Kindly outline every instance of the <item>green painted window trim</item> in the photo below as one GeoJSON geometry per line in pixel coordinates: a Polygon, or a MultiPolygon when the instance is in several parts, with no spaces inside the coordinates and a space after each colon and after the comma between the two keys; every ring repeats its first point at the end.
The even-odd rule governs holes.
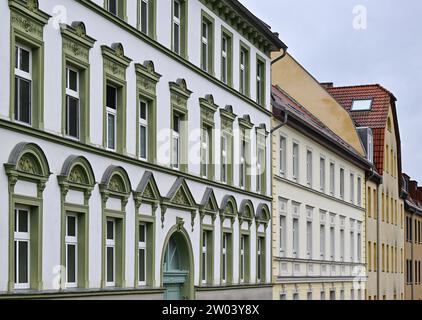
{"type": "MultiPolygon", "coordinates": [[[[240,140],[239,142],[241,146],[242,142],[242,141],[246,140],[248,148],[246,151],[246,160],[245,158],[246,166],[246,185],[244,186],[244,190],[251,191],[251,131],[254,125],[250,122],[250,119],[248,115],[246,115],[242,118],[238,118],[240,133],[240,140]]],[[[241,169],[240,165],[239,166],[239,187],[240,185],[240,181],[241,169]]],[[[240,159],[239,160],[239,164],[240,164],[240,159]]]]}
{"type": "Polygon", "coordinates": [[[204,23],[208,25],[209,34],[208,35],[208,52],[207,71],[210,75],[215,76],[214,63],[215,41],[215,20],[207,13],[203,10],[201,10],[201,24],[200,31],[201,29],[200,42],[201,46],[200,50],[201,54],[201,68],[204,69],[204,66],[202,66],[203,56],[202,47],[202,43],[203,25],[204,23]]]}
{"type": "Polygon", "coordinates": [[[170,126],[170,166],[172,169],[173,149],[173,118],[175,114],[179,115],[180,119],[180,131],[179,169],[181,172],[188,173],[188,161],[189,163],[188,154],[188,115],[189,115],[187,102],[192,93],[187,87],[186,81],[183,79],[179,79],[175,82],[171,82],[169,83],[171,98],[170,126]]]}
{"type": "Polygon", "coordinates": [[[84,143],[90,143],[90,71],[89,52],[93,47],[96,40],[86,35],[85,25],[82,22],[72,23],[72,26],[61,24],[62,44],[62,50],[63,52],[62,59],[62,132],[63,136],[66,136],[66,123],[67,119],[66,100],[66,68],[70,66],[78,70],[79,74],[80,106],[79,105],[80,115],[80,135],[79,140],[84,143]]]}
{"type": "Polygon", "coordinates": [[[174,0],[170,0],[172,1],[171,6],[171,50],[177,55],[179,55],[188,61],[188,6],[189,0],[178,0],[181,6],[180,29],[180,54],[176,54],[174,46],[174,30],[173,26],[174,8],[174,0]]]}
{"type": "MultiPolygon", "coordinates": [[[[207,175],[208,180],[214,180],[215,176],[215,165],[214,161],[215,147],[215,130],[215,124],[214,119],[216,111],[219,109],[219,106],[215,104],[214,99],[212,95],[208,95],[204,98],[200,98],[199,101],[201,111],[201,121],[200,126],[201,130],[205,130],[209,131],[209,140],[208,144],[209,148],[208,152],[208,156],[207,175]]],[[[204,177],[205,175],[202,169],[203,163],[201,163],[201,177],[204,177]]],[[[202,144],[202,133],[201,135],[201,146],[202,144]]],[[[202,153],[202,147],[200,152],[202,153]]],[[[201,156],[201,162],[202,160],[202,155],[201,156]]]]}
{"type": "MultiPolygon", "coordinates": [[[[25,134],[34,138],[41,139],[59,145],[64,146],[95,155],[114,161],[120,161],[124,163],[159,172],[172,175],[175,172],[167,166],[164,166],[141,161],[127,155],[123,155],[112,152],[90,145],[85,144],[61,137],[57,135],[36,129],[17,123],[12,122],[4,119],[0,119],[0,128],[21,134],[25,134]]],[[[206,184],[213,187],[240,194],[262,200],[267,202],[272,201],[272,197],[265,196],[215,181],[211,181],[188,173],[178,172],[178,175],[183,178],[188,180],[206,184]]]]}
{"type": "Polygon", "coordinates": [[[125,254],[126,232],[126,208],[131,192],[130,180],[126,172],[120,167],[112,167],[114,166],[108,168],[99,187],[102,200],[102,253],[101,255],[102,259],[101,288],[107,288],[106,273],[106,241],[107,219],[115,219],[116,235],[115,264],[115,287],[123,288],[126,286],[125,279],[125,254]],[[107,202],[110,198],[119,199],[121,202],[121,210],[113,210],[107,209],[107,202]]]}
{"type": "Polygon", "coordinates": [[[126,120],[127,116],[126,112],[127,106],[127,94],[126,71],[132,60],[124,55],[124,51],[123,46],[119,43],[115,43],[111,48],[106,46],[101,47],[102,51],[104,67],[103,94],[103,147],[107,150],[107,125],[106,88],[108,84],[116,87],[118,96],[117,101],[117,115],[116,138],[116,152],[122,154],[126,154],[126,130],[127,132],[126,120]]]}
{"type": "MultiPolygon", "coordinates": [[[[117,17],[125,21],[128,21],[127,14],[127,4],[126,0],[118,0],[118,13],[117,17]]],[[[108,10],[109,0],[104,0],[104,8],[107,12],[108,10]]]]}
{"type": "Polygon", "coordinates": [[[266,106],[266,99],[267,85],[266,78],[267,80],[266,62],[264,58],[262,58],[258,53],[256,56],[257,66],[256,75],[258,75],[258,64],[262,65],[263,74],[261,78],[261,89],[262,95],[260,101],[258,98],[258,84],[256,80],[256,94],[257,100],[256,102],[260,105],[265,108],[266,106]]]}
{"type": "MultiPolygon", "coordinates": [[[[157,39],[156,31],[157,17],[157,7],[156,0],[148,0],[148,33],[147,35],[151,38],[155,40],[157,39]]],[[[140,32],[141,30],[141,19],[140,15],[141,1],[143,0],[137,0],[137,28],[140,32]]]]}
{"type": "MultiPolygon", "coordinates": [[[[221,32],[221,46],[223,42],[223,37],[226,37],[228,41],[227,46],[227,84],[228,86],[233,87],[233,33],[231,32],[223,26],[221,26],[222,31],[221,32]]],[[[222,75],[223,73],[222,62],[220,67],[221,69],[220,74],[222,75]]],[[[222,51],[221,49],[220,56],[221,62],[222,60],[222,51]]]]}
{"type": "Polygon", "coordinates": [[[234,245],[234,232],[233,227],[229,228],[224,228],[223,225],[224,219],[221,223],[220,247],[220,284],[225,285],[229,285],[234,283],[233,271],[234,259],[233,249],[234,245]],[[226,283],[223,282],[223,238],[224,234],[228,234],[230,236],[228,246],[226,253],[227,264],[226,277],[226,283]]]}
{"type": "Polygon", "coordinates": [[[44,43],[43,41],[44,27],[48,22],[50,16],[39,9],[37,1],[30,1],[26,2],[17,0],[9,0],[11,33],[10,38],[10,104],[9,115],[11,120],[15,122],[15,104],[14,100],[15,94],[15,73],[14,69],[15,63],[15,45],[19,43],[29,47],[32,51],[32,68],[31,73],[32,75],[31,126],[42,130],[44,127],[44,43]]]}
{"type": "MultiPolygon", "coordinates": [[[[89,289],[89,201],[96,183],[92,168],[88,161],[82,157],[75,157],[72,156],[68,159],[71,161],[68,167],[63,170],[62,174],[57,177],[61,192],[61,265],[66,267],[66,219],[68,214],[76,214],[78,227],[78,277],[78,288],[89,289]],[[67,203],[65,198],[70,190],[81,192],[84,194],[84,205],[67,203]]],[[[62,270],[61,290],[65,289],[66,270],[62,270]]],[[[66,166],[68,160],[65,163],[66,166]]]]}
{"type": "MultiPolygon", "coordinates": [[[[256,129],[256,154],[257,164],[258,162],[258,154],[259,148],[263,148],[264,156],[263,163],[265,167],[264,167],[260,177],[262,182],[262,190],[258,190],[256,191],[261,193],[262,195],[266,195],[267,193],[267,174],[269,169],[267,166],[267,138],[269,134],[270,133],[266,131],[265,124],[258,127],[256,129]]],[[[258,174],[256,177],[256,181],[257,189],[258,189],[258,174]]]]}
{"type": "Polygon", "coordinates": [[[214,226],[210,225],[202,224],[201,221],[200,235],[201,235],[200,239],[200,243],[199,268],[199,282],[200,286],[208,286],[213,285],[214,281],[214,255],[215,247],[214,249],[215,243],[215,230],[214,226]],[[206,285],[202,281],[202,271],[203,273],[202,267],[203,259],[202,255],[203,237],[203,232],[207,232],[207,258],[206,265],[207,263],[206,285]]]}
{"type": "Polygon", "coordinates": [[[135,67],[137,79],[137,97],[136,120],[136,153],[139,159],[140,157],[140,139],[139,124],[140,112],[139,108],[141,99],[142,99],[148,102],[148,136],[147,161],[156,165],[157,161],[157,105],[156,86],[162,76],[156,72],[152,61],[145,61],[144,64],[135,64],[135,67]]]}
{"type": "Polygon", "coordinates": [[[139,257],[138,259],[139,252],[139,227],[136,227],[135,238],[135,287],[138,288],[151,287],[155,287],[159,286],[155,279],[155,246],[156,242],[155,221],[155,215],[156,207],[152,204],[153,210],[153,216],[148,216],[140,214],[139,207],[137,208],[136,213],[137,213],[135,225],[138,226],[145,223],[146,229],[147,244],[146,251],[146,256],[145,256],[147,264],[146,269],[146,286],[139,286],[139,257]]]}
{"type": "Polygon", "coordinates": [[[15,265],[14,248],[14,233],[15,217],[14,210],[17,205],[22,205],[30,207],[30,289],[39,291],[43,289],[42,266],[43,230],[43,193],[50,175],[50,171],[47,160],[43,152],[37,145],[30,143],[20,143],[12,150],[8,163],[4,164],[5,170],[8,177],[9,209],[9,219],[8,280],[8,291],[11,292],[15,291],[14,276],[15,265]],[[37,184],[37,197],[32,197],[17,195],[15,192],[16,183],[21,180],[37,184]]]}
{"type": "MultiPolygon", "coordinates": [[[[261,255],[261,278],[259,282],[258,280],[259,276],[258,275],[258,255],[256,252],[256,283],[266,283],[266,264],[267,266],[266,257],[267,253],[266,242],[266,234],[257,231],[256,244],[256,248],[258,248],[258,241],[262,241],[263,243],[261,255]]],[[[258,251],[259,250],[255,251],[258,252],[258,251]]]]}
{"type": "Polygon", "coordinates": [[[88,0],[74,0],[77,2],[87,7],[99,15],[123,29],[127,32],[148,44],[192,71],[225,90],[242,100],[249,105],[268,116],[272,115],[270,111],[264,108],[248,97],[242,94],[237,90],[225,84],[221,81],[205,72],[196,65],[188,61],[188,57],[183,57],[175,53],[170,49],[139,31],[139,30],[111,14],[106,10],[92,1],[88,0]]]}
{"type": "Polygon", "coordinates": [[[244,280],[243,284],[247,284],[250,283],[251,279],[250,273],[251,273],[251,242],[251,235],[250,231],[242,230],[241,228],[242,224],[240,224],[239,227],[240,232],[239,233],[239,284],[241,281],[241,262],[240,264],[241,254],[240,249],[242,236],[246,236],[247,237],[247,241],[245,249],[245,269],[244,280]]]}
{"type": "MultiPolygon", "coordinates": [[[[223,109],[220,109],[221,125],[221,134],[225,133],[229,136],[228,157],[227,181],[226,185],[233,186],[234,184],[233,166],[234,160],[234,145],[233,124],[237,116],[233,112],[232,106],[227,106],[223,109]]],[[[223,163],[223,159],[221,155],[220,163],[223,163]]]]}
{"type": "Polygon", "coordinates": [[[245,86],[246,86],[244,95],[250,98],[251,94],[251,88],[250,90],[251,84],[251,74],[250,70],[251,66],[251,50],[249,46],[247,45],[242,41],[240,41],[239,51],[239,92],[242,94],[241,86],[240,85],[241,84],[240,77],[241,71],[240,67],[241,63],[241,52],[243,49],[246,53],[246,64],[245,68],[246,76],[245,74],[246,79],[246,83],[245,86]]]}

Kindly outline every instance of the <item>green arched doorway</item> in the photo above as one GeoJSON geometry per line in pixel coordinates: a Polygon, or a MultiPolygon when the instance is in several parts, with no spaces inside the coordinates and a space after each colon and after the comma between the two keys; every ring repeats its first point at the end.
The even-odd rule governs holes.
{"type": "Polygon", "coordinates": [[[179,231],[177,229],[170,232],[165,244],[162,260],[162,282],[165,289],[166,289],[164,297],[165,300],[188,300],[193,299],[193,256],[191,244],[188,235],[184,229],[179,231]]]}

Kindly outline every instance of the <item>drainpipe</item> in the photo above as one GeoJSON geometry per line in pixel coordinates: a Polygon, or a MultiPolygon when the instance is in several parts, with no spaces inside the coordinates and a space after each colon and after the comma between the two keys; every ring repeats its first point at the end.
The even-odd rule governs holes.
{"type": "Polygon", "coordinates": [[[287,54],[287,50],[284,50],[281,56],[280,56],[272,61],[271,64],[272,65],[283,59],[286,55],[287,54]]]}

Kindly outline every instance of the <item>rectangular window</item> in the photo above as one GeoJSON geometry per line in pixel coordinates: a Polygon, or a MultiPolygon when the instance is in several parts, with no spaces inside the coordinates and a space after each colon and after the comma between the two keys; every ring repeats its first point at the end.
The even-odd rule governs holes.
{"type": "Polygon", "coordinates": [[[231,248],[231,235],[228,233],[223,233],[222,242],[222,281],[224,285],[230,281],[229,277],[230,277],[231,272],[230,267],[231,269],[231,262],[228,260],[230,259],[229,255],[229,251],[231,248]]]}
{"type": "Polygon", "coordinates": [[[333,262],[335,258],[335,229],[334,227],[330,227],[330,257],[333,262]]]}
{"type": "Polygon", "coordinates": [[[249,54],[248,50],[242,47],[240,51],[240,74],[239,78],[240,88],[240,93],[247,95],[248,93],[248,80],[249,60],[249,54]]]}
{"type": "Polygon", "coordinates": [[[223,35],[222,38],[221,60],[221,81],[225,83],[226,84],[228,84],[228,76],[229,68],[228,57],[229,51],[228,53],[229,47],[229,41],[230,41],[227,36],[223,35]]]}
{"type": "Polygon", "coordinates": [[[240,182],[239,184],[241,188],[245,189],[246,187],[247,166],[247,155],[249,148],[249,143],[246,138],[244,132],[241,140],[240,153],[240,182]]]}
{"type": "Polygon", "coordinates": [[[326,296],[325,291],[321,291],[320,299],[321,301],[326,300],[326,296]]]}
{"type": "Polygon", "coordinates": [[[15,79],[15,95],[14,99],[15,115],[15,120],[26,124],[31,125],[32,121],[32,51],[29,49],[20,45],[16,45],[15,50],[15,67],[14,71],[15,79]]]}
{"type": "Polygon", "coordinates": [[[335,165],[334,163],[330,163],[330,194],[331,196],[335,196],[335,165]]]}
{"type": "Polygon", "coordinates": [[[66,135],[73,138],[78,139],[80,138],[80,108],[79,79],[79,73],[77,70],[67,67],[66,70],[66,135]]]}
{"type": "Polygon", "coordinates": [[[73,215],[68,215],[66,218],[66,237],[65,241],[66,251],[66,287],[77,287],[78,261],[78,223],[77,216],[73,215]]]}
{"type": "Polygon", "coordinates": [[[202,28],[201,47],[201,68],[206,72],[210,71],[209,70],[209,45],[210,38],[209,40],[210,34],[210,27],[208,22],[203,20],[202,24],[202,28]]]}
{"type": "Polygon", "coordinates": [[[320,253],[321,259],[325,260],[326,248],[326,236],[325,225],[321,224],[320,227],[320,253]]]}
{"type": "Polygon", "coordinates": [[[180,143],[181,123],[180,116],[174,113],[173,118],[173,127],[172,146],[173,150],[172,151],[172,167],[175,169],[180,169],[180,143]]]}
{"type": "Polygon", "coordinates": [[[312,258],[312,254],[313,248],[312,243],[313,245],[313,236],[312,227],[312,223],[313,222],[309,221],[307,223],[307,254],[308,258],[312,258]]]}
{"type": "Polygon", "coordinates": [[[108,219],[106,223],[106,286],[110,287],[114,287],[116,282],[115,276],[116,274],[115,268],[116,270],[116,224],[115,220],[108,219]]]}
{"type": "Polygon", "coordinates": [[[326,182],[326,170],[325,166],[326,166],[325,158],[320,157],[320,190],[321,192],[325,192],[326,182]]]}
{"type": "Polygon", "coordinates": [[[265,247],[265,238],[261,237],[258,237],[257,246],[257,281],[260,282],[264,282],[265,280],[265,251],[264,253],[265,247]]]}
{"type": "Polygon", "coordinates": [[[257,88],[257,103],[263,106],[265,105],[265,64],[263,61],[259,60],[257,62],[256,86],[257,88]]]}
{"type": "Polygon", "coordinates": [[[362,206],[362,180],[359,176],[357,179],[357,204],[359,207],[362,206]]]}
{"type": "Polygon", "coordinates": [[[202,248],[201,252],[202,256],[201,261],[202,265],[201,267],[202,271],[202,275],[201,280],[202,278],[202,284],[206,284],[208,279],[208,231],[203,231],[202,236],[202,248]]]}
{"type": "Polygon", "coordinates": [[[108,0],[108,8],[107,6],[108,11],[114,15],[118,16],[118,1],[120,0],[108,0]]]}
{"type": "Polygon", "coordinates": [[[299,252],[299,219],[297,218],[293,218],[293,254],[296,258],[298,256],[299,252]]]}
{"type": "Polygon", "coordinates": [[[355,178],[354,174],[350,174],[350,201],[353,205],[355,202],[355,178]]]}
{"type": "Polygon", "coordinates": [[[287,231],[286,227],[287,205],[287,201],[282,199],[280,199],[280,224],[279,228],[280,235],[279,233],[280,239],[279,238],[280,244],[280,255],[285,258],[286,252],[287,231]]]}
{"type": "Polygon", "coordinates": [[[308,301],[312,301],[313,299],[312,292],[308,292],[307,295],[307,299],[308,301]]]}
{"type": "Polygon", "coordinates": [[[350,261],[353,262],[355,261],[355,240],[354,233],[352,230],[350,233],[350,261]]]}
{"type": "Polygon", "coordinates": [[[30,213],[29,208],[21,208],[16,208],[15,211],[14,242],[15,271],[14,273],[15,283],[15,289],[30,289],[30,238],[30,213]]]}
{"type": "Polygon", "coordinates": [[[297,143],[293,143],[293,180],[297,181],[298,183],[299,179],[299,146],[297,143]]]}
{"type": "Polygon", "coordinates": [[[312,151],[308,150],[307,150],[307,185],[310,187],[312,187],[313,169],[313,156],[312,151]]]}
{"type": "Polygon", "coordinates": [[[257,150],[258,155],[257,160],[257,169],[256,167],[257,173],[257,192],[260,193],[264,193],[265,191],[265,165],[266,163],[265,158],[266,160],[265,153],[265,145],[258,143],[257,147],[258,151],[257,150]]]}
{"type": "Polygon", "coordinates": [[[240,282],[243,283],[245,282],[246,268],[246,242],[247,244],[246,236],[244,235],[241,236],[240,249],[240,282]]]}
{"type": "Polygon", "coordinates": [[[340,197],[343,201],[344,200],[345,194],[345,173],[343,168],[341,168],[340,171],[340,197]]]}
{"type": "Polygon", "coordinates": [[[345,233],[344,229],[341,229],[340,232],[340,257],[341,261],[344,261],[345,253],[345,233]]]}
{"type": "Polygon", "coordinates": [[[280,139],[280,148],[279,152],[280,162],[280,175],[283,177],[287,176],[286,175],[286,161],[287,157],[286,152],[287,140],[285,137],[281,136],[280,139]]]}
{"type": "Polygon", "coordinates": [[[362,241],[361,233],[357,233],[357,259],[360,264],[362,261],[362,246],[361,239],[362,241]]]}
{"type": "Polygon", "coordinates": [[[138,285],[141,286],[145,286],[147,283],[147,240],[148,242],[147,235],[147,228],[146,224],[140,224],[139,226],[139,230],[138,257],[138,265],[139,263],[138,270],[138,285]]]}
{"type": "Polygon", "coordinates": [[[114,151],[116,150],[117,122],[117,115],[118,101],[117,103],[118,95],[118,89],[110,85],[107,85],[106,90],[106,101],[107,123],[107,148],[114,151]]]}
{"type": "Polygon", "coordinates": [[[211,145],[210,146],[211,132],[212,128],[208,127],[209,126],[204,126],[201,131],[201,176],[204,178],[209,178],[210,157],[211,155],[210,149],[211,145]]]}
{"type": "Polygon", "coordinates": [[[182,6],[181,2],[177,0],[173,0],[173,49],[175,53],[180,54],[181,54],[181,22],[182,6]]]}
{"type": "Polygon", "coordinates": [[[228,175],[229,157],[229,153],[228,155],[229,149],[229,137],[228,133],[224,132],[223,132],[222,136],[221,145],[222,158],[221,171],[221,182],[224,183],[228,183],[228,175]]]}
{"type": "Polygon", "coordinates": [[[146,100],[140,99],[139,112],[140,117],[139,118],[139,133],[140,137],[139,138],[140,144],[139,148],[140,152],[140,159],[146,161],[148,158],[148,123],[149,119],[148,114],[149,104],[146,100]]]}
{"type": "Polygon", "coordinates": [[[149,0],[141,0],[140,5],[140,31],[145,34],[148,35],[149,33],[149,19],[150,21],[149,12],[149,0]]]}

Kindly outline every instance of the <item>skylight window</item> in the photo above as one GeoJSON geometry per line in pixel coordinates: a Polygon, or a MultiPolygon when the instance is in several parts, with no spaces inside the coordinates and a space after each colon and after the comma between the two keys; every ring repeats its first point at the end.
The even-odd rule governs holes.
{"type": "Polygon", "coordinates": [[[372,104],[372,100],[354,100],[352,106],[351,111],[367,111],[371,110],[372,104]]]}

